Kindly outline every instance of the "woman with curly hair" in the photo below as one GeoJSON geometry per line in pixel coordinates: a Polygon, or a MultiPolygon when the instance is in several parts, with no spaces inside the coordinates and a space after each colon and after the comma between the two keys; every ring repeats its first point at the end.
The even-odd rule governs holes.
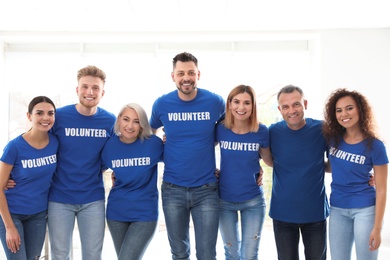
{"type": "Polygon", "coordinates": [[[355,242],[357,260],[378,259],[378,249],[381,243],[381,232],[386,202],[386,198],[388,167],[388,159],[384,143],[379,138],[375,128],[373,111],[368,101],[360,92],[343,89],[338,89],[330,95],[324,111],[325,121],[323,131],[329,146],[329,160],[330,164],[328,169],[332,174],[330,201],[329,235],[330,249],[332,260],[346,260],[351,259],[352,246],[355,242]],[[375,179],[375,187],[367,185],[372,171],[375,179]]]}

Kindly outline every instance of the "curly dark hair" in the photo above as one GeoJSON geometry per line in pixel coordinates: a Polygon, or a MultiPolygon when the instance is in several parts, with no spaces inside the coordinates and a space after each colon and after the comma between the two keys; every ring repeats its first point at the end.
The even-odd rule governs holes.
{"type": "Polygon", "coordinates": [[[378,138],[377,129],[372,109],[366,97],[360,93],[356,91],[350,91],[344,88],[341,88],[334,91],[330,96],[325,106],[324,113],[324,118],[325,120],[323,128],[323,133],[328,143],[332,142],[335,147],[338,147],[342,139],[346,129],[338,123],[336,116],[336,104],[340,98],[349,96],[356,102],[357,108],[359,115],[359,121],[358,123],[363,135],[367,142],[367,146],[369,149],[372,147],[372,143],[375,138],[378,138]]]}

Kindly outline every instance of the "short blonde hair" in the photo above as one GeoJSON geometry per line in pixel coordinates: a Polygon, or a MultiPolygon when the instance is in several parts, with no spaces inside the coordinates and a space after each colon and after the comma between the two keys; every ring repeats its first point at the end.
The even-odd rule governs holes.
{"type": "Polygon", "coordinates": [[[89,65],[79,70],[77,74],[77,80],[79,81],[81,77],[88,76],[96,77],[100,78],[105,84],[106,79],[106,75],[104,71],[95,66],[89,65]]]}
{"type": "Polygon", "coordinates": [[[119,122],[119,119],[122,115],[125,109],[134,109],[137,114],[139,118],[139,122],[141,127],[141,129],[138,135],[138,139],[139,137],[142,142],[145,138],[148,139],[152,134],[152,130],[150,125],[148,119],[147,115],[145,111],[139,104],[134,103],[131,103],[124,105],[121,109],[118,115],[114,126],[114,130],[117,135],[120,136],[119,125],[118,120],[119,122]]]}

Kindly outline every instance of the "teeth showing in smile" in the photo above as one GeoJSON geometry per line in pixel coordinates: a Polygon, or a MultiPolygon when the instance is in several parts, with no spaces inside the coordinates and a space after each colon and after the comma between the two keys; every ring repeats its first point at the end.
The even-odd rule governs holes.
{"type": "Polygon", "coordinates": [[[237,114],[242,115],[246,114],[246,112],[236,111],[237,114]]]}
{"type": "Polygon", "coordinates": [[[350,118],[346,119],[342,119],[343,122],[347,122],[350,121],[350,118]]]}
{"type": "Polygon", "coordinates": [[[93,100],[95,98],[85,98],[88,100],[93,100]]]}

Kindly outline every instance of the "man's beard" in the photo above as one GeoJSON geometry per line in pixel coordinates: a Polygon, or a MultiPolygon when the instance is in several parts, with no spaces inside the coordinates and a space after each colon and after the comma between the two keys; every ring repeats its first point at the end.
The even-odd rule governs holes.
{"type": "Polygon", "coordinates": [[[197,87],[194,85],[192,85],[190,89],[186,91],[184,90],[183,90],[182,86],[177,87],[178,90],[182,93],[186,95],[190,95],[191,94],[195,91],[197,87]]]}

